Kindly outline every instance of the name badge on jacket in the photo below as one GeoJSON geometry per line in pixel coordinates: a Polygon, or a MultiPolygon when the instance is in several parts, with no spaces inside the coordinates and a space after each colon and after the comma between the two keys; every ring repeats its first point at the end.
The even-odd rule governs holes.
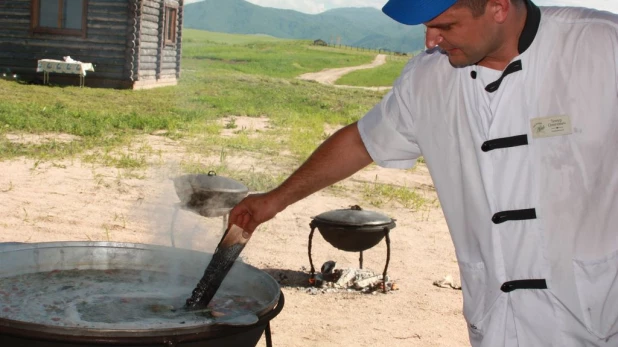
{"type": "Polygon", "coordinates": [[[556,116],[553,116],[533,119],[530,121],[531,125],[532,138],[543,138],[557,136],[567,135],[572,134],[572,126],[570,117],[566,115],[560,115],[556,116]]]}

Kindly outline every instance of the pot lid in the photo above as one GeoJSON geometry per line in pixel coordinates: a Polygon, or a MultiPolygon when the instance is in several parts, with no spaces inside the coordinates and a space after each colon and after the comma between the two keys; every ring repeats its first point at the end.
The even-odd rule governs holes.
{"type": "Polygon", "coordinates": [[[218,176],[214,171],[211,171],[207,174],[190,174],[177,177],[173,179],[176,191],[179,195],[209,192],[234,193],[248,193],[248,188],[240,182],[230,178],[218,176]]]}
{"type": "Polygon", "coordinates": [[[314,220],[321,223],[325,223],[334,225],[351,226],[376,226],[390,224],[395,220],[383,214],[373,211],[362,210],[361,206],[355,205],[348,209],[341,209],[325,212],[317,216],[313,217],[314,220]]]}

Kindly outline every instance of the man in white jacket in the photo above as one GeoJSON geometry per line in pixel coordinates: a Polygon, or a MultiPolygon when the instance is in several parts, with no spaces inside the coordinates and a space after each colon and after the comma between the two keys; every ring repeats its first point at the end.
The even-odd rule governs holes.
{"type": "Polygon", "coordinates": [[[389,0],[383,12],[404,24],[424,24],[427,28],[426,45],[430,49],[412,59],[386,97],[357,123],[347,126],[325,141],[299,169],[274,191],[249,196],[231,211],[230,221],[251,232],[291,204],[358,171],[373,161],[383,167],[409,169],[420,155],[424,156],[438,193],[455,246],[461,274],[465,315],[473,347],[618,346],[618,15],[581,8],[540,8],[528,0],[389,0]]]}

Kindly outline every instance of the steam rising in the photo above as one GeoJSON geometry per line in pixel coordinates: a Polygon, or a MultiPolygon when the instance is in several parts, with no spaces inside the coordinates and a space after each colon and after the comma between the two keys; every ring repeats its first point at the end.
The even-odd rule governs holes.
{"type": "Polygon", "coordinates": [[[178,176],[173,178],[174,186],[182,208],[192,211],[204,217],[215,217],[227,215],[230,209],[239,202],[246,194],[248,190],[244,185],[231,179],[219,177],[210,173],[207,175],[186,175],[178,176]]]}
{"type": "MultiPolygon", "coordinates": [[[[181,200],[177,191],[177,178],[183,175],[177,163],[168,163],[167,165],[157,170],[152,175],[155,182],[149,197],[136,206],[133,218],[144,222],[152,235],[152,239],[144,241],[147,243],[212,253],[221,237],[223,228],[228,222],[222,215],[217,218],[205,218],[194,208],[187,207],[186,200],[181,200]]],[[[190,192],[185,185],[183,192],[190,192]]]]}
{"type": "MultiPolygon", "coordinates": [[[[218,209],[214,207],[229,206],[229,194],[211,194],[206,191],[212,188],[208,186],[196,175],[186,175],[181,172],[178,164],[170,163],[164,167],[158,170],[152,175],[156,182],[151,203],[144,203],[136,209],[137,218],[147,221],[154,237],[148,243],[209,253],[214,252],[227,226],[227,215],[229,208],[218,209]],[[206,218],[213,214],[215,218],[206,218]]],[[[180,263],[169,263],[168,270],[171,282],[179,282],[178,274],[187,272],[180,263]]],[[[199,270],[193,274],[196,276],[195,286],[209,263],[197,264],[199,270]]],[[[224,186],[231,190],[238,190],[237,186],[224,186]]],[[[191,291],[187,291],[186,297],[191,296],[191,291]]]]}

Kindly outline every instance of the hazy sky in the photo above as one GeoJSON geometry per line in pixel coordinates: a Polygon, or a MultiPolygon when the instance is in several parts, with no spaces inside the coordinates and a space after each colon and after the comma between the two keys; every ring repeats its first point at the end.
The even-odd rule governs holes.
{"type": "MultiPolygon", "coordinates": [[[[387,0],[245,0],[258,5],[268,7],[291,9],[302,12],[315,14],[330,9],[341,7],[371,7],[380,8],[385,4],[387,0]]],[[[618,13],[618,0],[537,0],[533,1],[538,5],[555,5],[578,6],[590,7],[618,13]]],[[[195,2],[200,0],[186,0],[185,3],[195,2]]]]}

